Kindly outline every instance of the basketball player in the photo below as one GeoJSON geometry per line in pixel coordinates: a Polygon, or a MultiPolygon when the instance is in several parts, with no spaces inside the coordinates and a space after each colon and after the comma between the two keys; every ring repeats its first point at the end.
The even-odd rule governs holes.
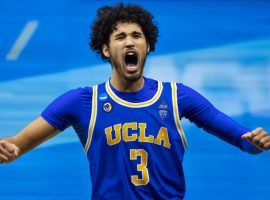
{"type": "Polygon", "coordinates": [[[90,46],[96,53],[100,54],[102,59],[109,62],[112,67],[112,74],[108,81],[92,87],[79,88],[68,92],[59,97],[48,106],[39,117],[15,136],[2,139],[0,143],[0,163],[9,163],[46,140],[54,136],[69,126],[73,126],[81,141],[90,164],[90,170],[92,185],[92,199],[133,199],[171,199],[180,200],[184,198],[185,190],[185,184],[182,164],[183,156],[187,143],[181,125],[180,119],[185,117],[198,126],[246,152],[256,154],[268,150],[270,146],[270,137],[262,127],[254,130],[250,130],[240,125],[218,110],[203,97],[192,89],[182,84],[157,81],[143,76],[144,66],[148,53],[155,50],[158,33],[158,28],[153,22],[153,16],[147,11],[136,5],[118,4],[114,6],[104,6],[97,11],[97,18],[94,22],[92,28],[90,46]]]}

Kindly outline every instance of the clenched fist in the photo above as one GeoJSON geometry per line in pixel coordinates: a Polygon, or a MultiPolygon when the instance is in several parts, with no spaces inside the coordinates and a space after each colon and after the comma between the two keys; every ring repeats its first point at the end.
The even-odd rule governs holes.
{"type": "Polygon", "coordinates": [[[14,144],[8,142],[4,140],[0,140],[0,164],[7,163],[8,163],[18,158],[19,157],[20,149],[14,144]]]}
{"type": "Polygon", "coordinates": [[[245,133],[246,134],[242,135],[242,139],[246,139],[259,149],[263,151],[270,149],[270,135],[262,128],[257,128],[251,132],[245,133]]]}

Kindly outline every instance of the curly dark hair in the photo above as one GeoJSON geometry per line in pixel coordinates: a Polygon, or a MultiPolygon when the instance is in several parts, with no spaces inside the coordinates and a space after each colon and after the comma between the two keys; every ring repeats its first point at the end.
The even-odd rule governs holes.
{"type": "Polygon", "coordinates": [[[150,46],[150,51],[155,51],[155,46],[159,32],[158,28],[156,24],[153,20],[153,15],[140,6],[132,4],[123,5],[123,3],[119,3],[114,6],[104,6],[98,9],[96,15],[96,19],[93,23],[91,27],[90,40],[89,45],[92,50],[97,53],[101,55],[102,60],[109,61],[109,59],[103,55],[102,48],[103,44],[109,45],[109,39],[111,34],[114,30],[116,25],[118,21],[124,22],[128,22],[137,23],[141,27],[146,39],[150,46]]]}

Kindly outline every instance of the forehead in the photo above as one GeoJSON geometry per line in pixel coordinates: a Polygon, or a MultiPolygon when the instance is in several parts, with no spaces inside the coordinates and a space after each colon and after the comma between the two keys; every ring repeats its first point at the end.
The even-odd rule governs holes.
{"type": "Polygon", "coordinates": [[[113,32],[112,35],[114,35],[118,33],[124,32],[125,33],[139,32],[143,33],[141,28],[137,23],[129,22],[117,22],[117,23],[113,32]]]}

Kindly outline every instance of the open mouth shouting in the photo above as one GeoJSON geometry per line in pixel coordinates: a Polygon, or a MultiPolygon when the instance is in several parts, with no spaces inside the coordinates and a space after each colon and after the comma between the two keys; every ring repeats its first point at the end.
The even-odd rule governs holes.
{"type": "Polygon", "coordinates": [[[125,59],[126,68],[128,73],[133,73],[137,71],[139,67],[138,66],[138,56],[136,52],[137,51],[128,51],[125,53],[125,57],[124,61],[125,59]]]}

